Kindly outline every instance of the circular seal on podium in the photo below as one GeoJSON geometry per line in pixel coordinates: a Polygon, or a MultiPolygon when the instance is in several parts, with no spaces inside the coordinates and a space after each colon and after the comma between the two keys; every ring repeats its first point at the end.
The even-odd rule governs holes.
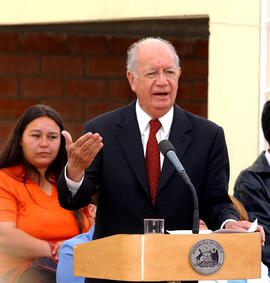
{"type": "Polygon", "coordinates": [[[214,240],[209,239],[205,239],[198,242],[191,248],[190,255],[190,263],[193,268],[199,273],[204,275],[208,275],[212,274],[216,272],[222,267],[224,263],[225,255],[224,251],[222,247],[219,243],[214,240]]]}

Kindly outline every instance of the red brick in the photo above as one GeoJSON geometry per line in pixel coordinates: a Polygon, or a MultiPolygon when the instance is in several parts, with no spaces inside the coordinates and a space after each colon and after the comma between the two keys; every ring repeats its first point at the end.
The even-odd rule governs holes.
{"type": "Polygon", "coordinates": [[[0,143],[2,142],[6,142],[12,131],[16,123],[17,122],[13,121],[15,122],[5,121],[6,122],[0,121],[0,143]]]}
{"type": "Polygon", "coordinates": [[[203,117],[207,118],[207,103],[194,103],[182,102],[178,104],[184,109],[188,111],[203,117]]]}
{"type": "Polygon", "coordinates": [[[169,40],[173,45],[175,48],[177,53],[180,58],[180,62],[181,60],[181,58],[184,57],[192,56],[194,51],[194,47],[193,40],[188,38],[184,39],[169,38],[169,40]]]}
{"type": "Polygon", "coordinates": [[[38,74],[40,69],[40,65],[38,56],[26,55],[0,55],[0,74],[5,74],[3,75],[12,74],[16,75],[29,74],[38,74]]]}
{"type": "Polygon", "coordinates": [[[86,120],[88,120],[102,114],[128,104],[129,101],[116,102],[108,101],[104,101],[102,102],[86,102],[85,110],[86,116],[86,120]]]}
{"type": "Polygon", "coordinates": [[[103,55],[107,54],[107,38],[104,36],[97,36],[77,35],[68,35],[67,38],[67,52],[68,52],[72,54],[80,54],[103,55]]]}
{"type": "Polygon", "coordinates": [[[28,100],[4,99],[0,99],[0,119],[17,119],[22,115],[25,110],[31,106],[36,104],[40,102],[37,100],[28,100]]]}
{"type": "Polygon", "coordinates": [[[116,76],[120,76],[125,77],[126,71],[126,60],[122,58],[100,58],[97,57],[93,58],[88,58],[87,61],[87,75],[90,76],[111,76],[115,77],[116,76]]]}
{"type": "Polygon", "coordinates": [[[109,83],[109,96],[112,98],[123,98],[134,99],[136,96],[136,94],[132,91],[128,82],[126,78],[125,80],[110,80],[109,83]]]}
{"type": "Polygon", "coordinates": [[[140,39],[136,37],[131,38],[127,37],[117,37],[113,36],[110,40],[110,54],[124,56],[126,59],[127,53],[127,51],[130,45],[134,42],[139,40],[140,39]]]}
{"type": "Polygon", "coordinates": [[[0,154],[1,156],[3,149],[4,151],[4,142],[0,142],[0,154]]]}
{"type": "Polygon", "coordinates": [[[106,81],[102,79],[68,79],[65,86],[66,92],[66,96],[69,97],[90,98],[104,98],[106,95],[106,81]]]}
{"type": "Polygon", "coordinates": [[[192,79],[203,78],[207,79],[208,75],[208,61],[204,60],[192,60],[184,59],[181,64],[182,68],[182,76],[181,74],[182,80],[188,79],[192,79]]]}
{"type": "Polygon", "coordinates": [[[200,58],[208,58],[208,42],[209,44],[208,40],[199,39],[197,40],[196,40],[194,48],[195,52],[194,53],[195,57],[200,58]]]}
{"type": "Polygon", "coordinates": [[[19,50],[19,37],[17,33],[0,32],[0,52],[15,52],[19,50]]]}
{"type": "Polygon", "coordinates": [[[41,33],[43,34],[35,33],[26,33],[22,35],[22,51],[25,52],[37,52],[52,53],[56,53],[63,52],[64,50],[64,36],[59,34],[47,33],[41,33]]]}
{"type": "Polygon", "coordinates": [[[42,73],[45,75],[55,75],[74,76],[78,76],[83,75],[83,68],[84,64],[83,59],[82,57],[78,57],[56,56],[44,56],[42,59],[42,73]]]}
{"type": "Polygon", "coordinates": [[[22,78],[21,81],[20,85],[21,89],[21,96],[24,97],[60,97],[62,96],[63,84],[62,79],[54,78],[22,78]]]}
{"type": "Polygon", "coordinates": [[[76,141],[82,134],[84,122],[66,122],[65,120],[64,125],[65,129],[71,134],[73,141],[76,141]]]}
{"type": "Polygon", "coordinates": [[[57,100],[53,100],[45,99],[41,101],[43,102],[42,103],[50,106],[54,109],[59,113],[63,120],[68,121],[81,121],[83,116],[83,111],[82,102],[78,101],[57,100]]]}
{"type": "Polygon", "coordinates": [[[191,98],[191,91],[192,89],[191,84],[193,83],[189,82],[183,82],[180,77],[180,79],[179,84],[177,97],[176,98],[177,102],[180,101],[186,100],[190,100],[191,98]]]}
{"type": "Polygon", "coordinates": [[[203,100],[207,101],[208,97],[208,86],[207,82],[195,82],[194,85],[194,96],[193,94],[194,99],[199,100],[203,100]]]}
{"type": "Polygon", "coordinates": [[[5,77],[0,77],[0,96],[10,97],[14,97],[17,96],[18,88],[18,83],[17,78],[5,77]]]}

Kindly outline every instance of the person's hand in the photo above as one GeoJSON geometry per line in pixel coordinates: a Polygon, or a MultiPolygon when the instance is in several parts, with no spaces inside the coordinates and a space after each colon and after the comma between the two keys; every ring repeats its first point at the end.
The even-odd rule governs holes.
{"type": "Polygon", "coordinates": [[[49,243],[51,250],[52,258],[55,262],[59,262],[58,261],[59,250],[63,242],[64,241],[59,241],[55,243],[49,243]]]}
{"type": "Polygon", "coordinates": [[[67,177],[75,182],[79,182],[82,178],[84,170],[89,166],[97,154],[103,146],[102,139],[98,133],[92,134],[91,132],[87,133],[80,137],[77,141],[73,143],[70,133],[66,131],[62,131],[62,135],[65,137],[66,145],[66,149],[68,157],[67,172],[67,177]]]}
{"type": "MultiPolygon", "coordinates": [[[[253,223],[246,221],[228,221],[225,225],[225,229],[229,229],[243,231],[247,231],[253,223]]],[[[265,238],[265,233],[263,227],[261,225],[257,225],[257,227],[256,231],[261,233],[261,246],[264,246],[265,238]]]]}
{"type": "Polygon", "coordinates": [[[95,219],[96,215],[96,205],[92,204],[89,204],[88,206],[89,214],[91,218],[95,219]]]}

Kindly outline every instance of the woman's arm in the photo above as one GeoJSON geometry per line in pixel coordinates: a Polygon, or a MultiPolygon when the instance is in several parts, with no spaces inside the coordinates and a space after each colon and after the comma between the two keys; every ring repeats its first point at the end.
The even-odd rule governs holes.
{"type": "Polygon", "coordinates": [[[49,244],[47,241],[41,240],[31,236],[23,231],[17,228],[15,222],[0,222],[0,248],[5,252],[11,255],[19,257],[29,258],[31,259],[37,257],[51,257],[52,255],[51,249],[49,244]]]}

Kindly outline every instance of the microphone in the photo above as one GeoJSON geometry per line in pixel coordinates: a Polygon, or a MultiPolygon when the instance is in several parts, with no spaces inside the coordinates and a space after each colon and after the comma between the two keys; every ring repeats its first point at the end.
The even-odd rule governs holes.
{"type": "Polygon", "coordinates": [[[193,198],[194,205],[193,218],[193,224],[192,233],[194,234],[198,234],[199,232],[199,216],[198,201],[197,194],[195,188],[185,170],[183,166],[177,156],[176,153],[174,146],[172,145],[170,141],[165,139],[161,141],[158,145],[160,151],[164,156],[168,158],[171,163],[176,170],[179,175],[180,175],[191,190],[193,198]]]}

